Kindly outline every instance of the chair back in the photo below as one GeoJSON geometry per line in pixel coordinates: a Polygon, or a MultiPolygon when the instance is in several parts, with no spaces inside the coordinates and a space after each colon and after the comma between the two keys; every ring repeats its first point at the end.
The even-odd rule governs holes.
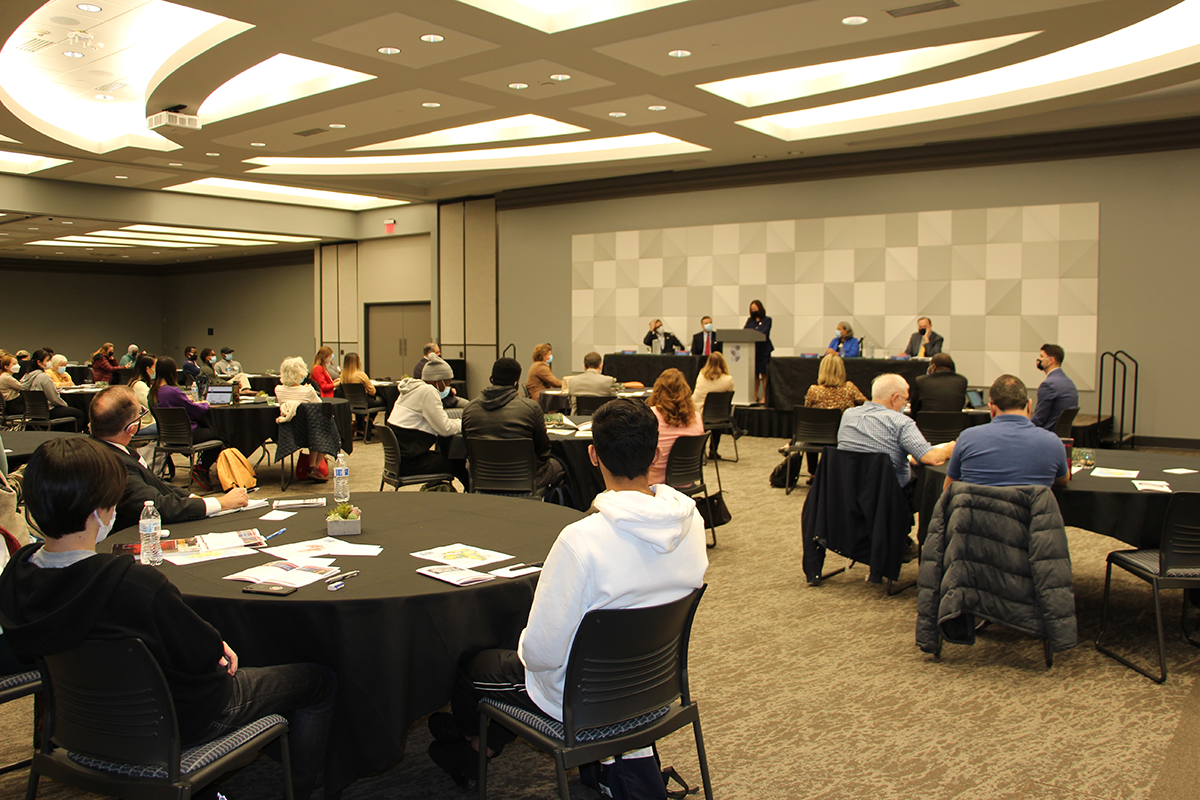
{"type": "Polygon", "coordinates": [[[38,422],[48,422],[50,418],[49,413],[49,403],[44,393],[36,390],[21,390],[21,394],[25,402],[25,416],[27,420],[38,422]]]}
{"type": "Polygon", "coordinates": [[[151,409],[158,427],[158,443],[159,447],[190,448],[194,444],[190,419],[186,409],[180,408],[171,408],[155,407],[151,409]]]}
{"type": "Polygon", "coordinates": [[[571,399],[574,409],[573,413],[578,415],[589,416],[593,415],[600,407],[611,400],[616,399],[615,396],[603,396],[571,395],[571,399]]]}
{"type": "Polygon", "coordinates": [[[732,422],[732,399],[734,395],[733,391],[727,392],[716,392],[708,393],[705,397],[702,416],[702,420],[705,426],[714,425],[720,425],[732,422]]]}
{"type": "Polygon", "coordinates": [[[471,491],[477,493],[532,494],[536,492],[537,465],[533,441],[529,438],[513,439],[496,439],[466,438],[471,491]]]}
{"type": "Polygon", "coordinates": [[[343,383],[341,386],[344,396],[348,400],[352,413],[363,414],[367,413],[369,403],[365,388],[361,383],[343,383]]]}
{"type": "Polygon", "coordinates": [[[568,746],[574,746],[576,731],[615,724],[665,707],[682,697],[685,703],[690,702],[687,672],[687,654],[694,615],[706,584],[671,602],[651,607],[594,610],[587,613],[579,625],[569,656],[564,692],[563,719],[568,746]]]}
{"type": "Polygon", "coordinates": [[[1079,407],[1071,407],[1063,410],[1060,414],[1054,428],[1054,432],[1061,438],[1072,438],[1072,424],[1079,411],[1079,407]]]}
{"type": "Polygon", "coordinates": [[[393,431],[386,425],[376,427],[375,432],[382,444],[384,460],[383,469],[383,481],[389,485],[399,486],[399,473],[401,454],[398,441],[393,431]]]}
{"type": "Polygon", "coordinates": [[[1171,495],[1160,546],[1160,576],[1166,576],[1170,570],[1200,570],[1200,492],[1176,492],[1171,495]]]}
{"type": "Polygon", "coordinates": [[[914,416],[914,422],[930,444],[936,445],[955,440],[966,427],[968,420],[967,413],[960,411],[945,412],[927,411],[919,411],[914,416]]]}
{"type": "Polygon", "coordinates": [[[674,442],[668,455],[664,481],[669,486],[687,486],[704,483],[703,472],[704,453],[710,434],[705,433],[700,435],[678,437],[674,442]]]}
{"type": "Polygon", "coordinates": [[[180,764],[180,740],[172,696],[161,669],[141,639],[87,640],[74,649],[39,659],[46,691],[46,723],[41,752],[50,753],[51,742],[69,751],[120,763],[157,766],[167,771],[172,782],[178,779],[180,764]]]}
{"type": "Polygon", "coordinates": [[[831,409],[815,408],[797,405],[793,410],[793,444],[800,443],[835,446],[842,413],[842,409],[831,409]]]}

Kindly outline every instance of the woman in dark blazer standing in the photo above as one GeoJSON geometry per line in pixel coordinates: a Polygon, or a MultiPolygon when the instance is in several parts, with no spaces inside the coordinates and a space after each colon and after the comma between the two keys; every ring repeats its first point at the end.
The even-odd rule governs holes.
{"type": "Polygon", "coordinates": [[[771,318],[765,314],[765,309],[761,301],[756,299],[750,303],[749,316],[743,328],[757,330],[766,337],[765,341],[755,343],[754,390],[754,402],[765,404],[767,396],[767,375],[771,352],[774,348],[770,338],[772,322],[771,318]],[[761,400],[759,393],[760,383],[762,388],[761,400]]]}

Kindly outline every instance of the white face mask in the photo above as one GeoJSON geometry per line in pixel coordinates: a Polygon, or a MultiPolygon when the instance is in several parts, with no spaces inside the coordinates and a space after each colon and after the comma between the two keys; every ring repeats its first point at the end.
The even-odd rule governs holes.
{"type": "Polygon", "coordinates": [[[20,372],[21,367],[19,363],[15,363],[10,366],[9,370],[14,374],[20,372]]]}
{"type": "Polygon", "coordinates": [[[704,330],[710,333],[714,331],[714,327],[713,323],[709,322],[704,324],[704,330]]]}
{"type": "Polygon", "coordinates": [[[98,512],[94,510],[93,514],[99,524],[99,529],[97,532],[95,542],[97,545],[105,539],[111,531],[115,523],[116,514],[114,509],[111,519],[107,524],[98,516],[98,512]]]}
{"type": "Polygon", "coordinates": [[[62,375],[66,373],[66,367],[64,366],[59,366],[57,369],[58,374],[62,375]]]}
{"type": "Polygon", "coordinates": [[[449,394],[451,390],[450,387],[447,387],[439,391],[439,394],[442,399],[445,399],[449,394]]]}

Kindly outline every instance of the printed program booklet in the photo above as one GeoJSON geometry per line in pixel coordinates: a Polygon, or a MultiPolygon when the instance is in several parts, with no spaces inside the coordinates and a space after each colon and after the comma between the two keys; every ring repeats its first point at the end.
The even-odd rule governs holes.
{"type": "MultiPolygon", "coordinates": [[[[266,545],[266,540],[256,528],[246,530],[220,533],[212,533],[199,536],[179,539],[167,539],[160,541],[163,554],[187,554],[246,547],[261,547],[266,545]]],[[[127,553],[140,556],[141,546],[140,542],[114,544],[111,551],[115,554],[127,553]]]]}
{"type": "Polygon", "coordinates": [[[224,577],[223,579],[253,583],[271,583],[298,588],[338,574],[339,567],[314,562],[296,561],[278,561],[245,570],[224,577]]]}
{"type": "Polygon", "coordinates": [[[459,586],[466,586],[488,581],[495,580],[495,576],[468,569],[446,565],[438,565],[418,568],[417,573],[459,586]]]}

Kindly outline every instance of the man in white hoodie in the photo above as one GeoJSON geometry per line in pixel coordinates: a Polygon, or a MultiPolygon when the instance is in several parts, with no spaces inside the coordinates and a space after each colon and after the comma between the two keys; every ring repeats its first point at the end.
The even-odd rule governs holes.
{"type": "MultiPolygon", "coordinates": [[[[642,402],[619,398],[603,405],[593,418],[593,444],[588,447],[591,461],[600,468],[608,490],[594,498],[595,513],[564,528],[552,547],[540,575],[529,618],[515,650],[495,649],[481,651],[461,665],[450,713],[432,714],[428,723],[435,740],[429,747],[430,756],[461,788],[475,789],[477,778],[478,739],[462,734],[477,730],[477,704],[481,696],[496,696],[561,720],[566,667],[574,636],[584,615],[594,609],[648,607],[673,601],[702,585],[708,562],[703,523],[693,501],[667,485],[649,485],[648,472],[657,452],[657,418],[642,402]]],[[[495,723],[489,731],[489,756],[494,756],[516,736],[495,723]]]]}

